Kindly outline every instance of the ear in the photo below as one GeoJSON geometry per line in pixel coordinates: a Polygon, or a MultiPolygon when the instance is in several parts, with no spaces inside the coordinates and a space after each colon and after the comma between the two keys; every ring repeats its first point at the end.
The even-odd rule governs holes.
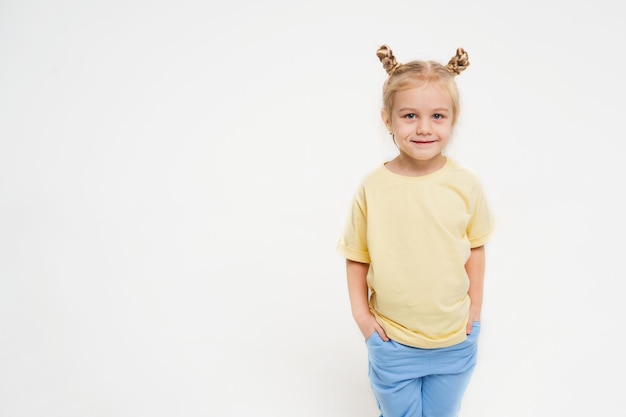
{"type": "Polygon", "coordinates": [[[384,108],[382,109],[381,110],[381,118],[383,122],[387,128],[390,133],[392,131],[391,122],[389,115],[387,113],[384,108]]]}

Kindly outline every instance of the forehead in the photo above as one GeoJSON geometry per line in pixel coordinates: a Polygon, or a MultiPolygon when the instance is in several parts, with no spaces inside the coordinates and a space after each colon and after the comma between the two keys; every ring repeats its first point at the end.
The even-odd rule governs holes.
{"type": "Polygon", "coordinates": [[[450,93],[444,86],[437,84],[427,84],[416,87],[408,88],[396,92],[394,99],[394,107],[397,108],[405,107],[424,108],[441,108],[452,109],[452,98],[450,93]]]}

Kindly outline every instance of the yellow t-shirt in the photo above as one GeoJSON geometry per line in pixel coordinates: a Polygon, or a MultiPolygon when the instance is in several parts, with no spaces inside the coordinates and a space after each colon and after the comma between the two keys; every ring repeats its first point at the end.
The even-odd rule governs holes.
{"type": "Polygon", "coordinates": [[[436,172],[424,176],[410,177],[395,174],[382,164],[365,178],[356,193],[346,226],[337,246],[338,252],[347,259],[370,264],[367,280],[370,291],[370,309],[389,337],[402,344],[422,348],[435,348],[452,346],[465,340],[470,301],[468,294],[469,282],[465,267],[471,248],[483,246],[494,228],[494,221],[481,185],[476,175],[448,158],[446,164],[436,172]]]}

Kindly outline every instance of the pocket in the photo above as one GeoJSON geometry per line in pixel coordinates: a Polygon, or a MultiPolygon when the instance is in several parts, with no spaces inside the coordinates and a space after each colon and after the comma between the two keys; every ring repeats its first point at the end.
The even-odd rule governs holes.
{"type": "Polygon", "coordinates": [[[469,338],[474,339],[478,338],[481,328],[481,323],[477,321],[476,321],[472,323],[472,333],[467,336],[468,340],[469,338]]]}
{"type": "Polygon", "coordinates": [[[377,331],[375,331],[365,340],[366,344],[369,344],[375,340],[372,339],[380,339],[380,336],[377,331]]]}

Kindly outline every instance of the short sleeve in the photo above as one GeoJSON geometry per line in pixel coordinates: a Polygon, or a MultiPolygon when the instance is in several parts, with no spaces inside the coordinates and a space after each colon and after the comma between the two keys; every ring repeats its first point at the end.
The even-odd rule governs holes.
{"type": "Polygon", "coordinates": [[[340,237],[339,241],[337,245],[337,250],[339,254],[347,259],[364,263],[370,263],[370,259],[367,242],[367,208],[364,190],[362,186],[357,192],[353,200],[351,209],[350,209],[343,233],[340,237]]]}
{"type": "Polygon", "coordinates": [[[495,220],[481,184],[477,183],[475,186],[472,198],[470,218],[467,229],[467,235],[470,243],[470,247],[474,248],[482,246],[489,240],[495,228],[495,220]]]}

